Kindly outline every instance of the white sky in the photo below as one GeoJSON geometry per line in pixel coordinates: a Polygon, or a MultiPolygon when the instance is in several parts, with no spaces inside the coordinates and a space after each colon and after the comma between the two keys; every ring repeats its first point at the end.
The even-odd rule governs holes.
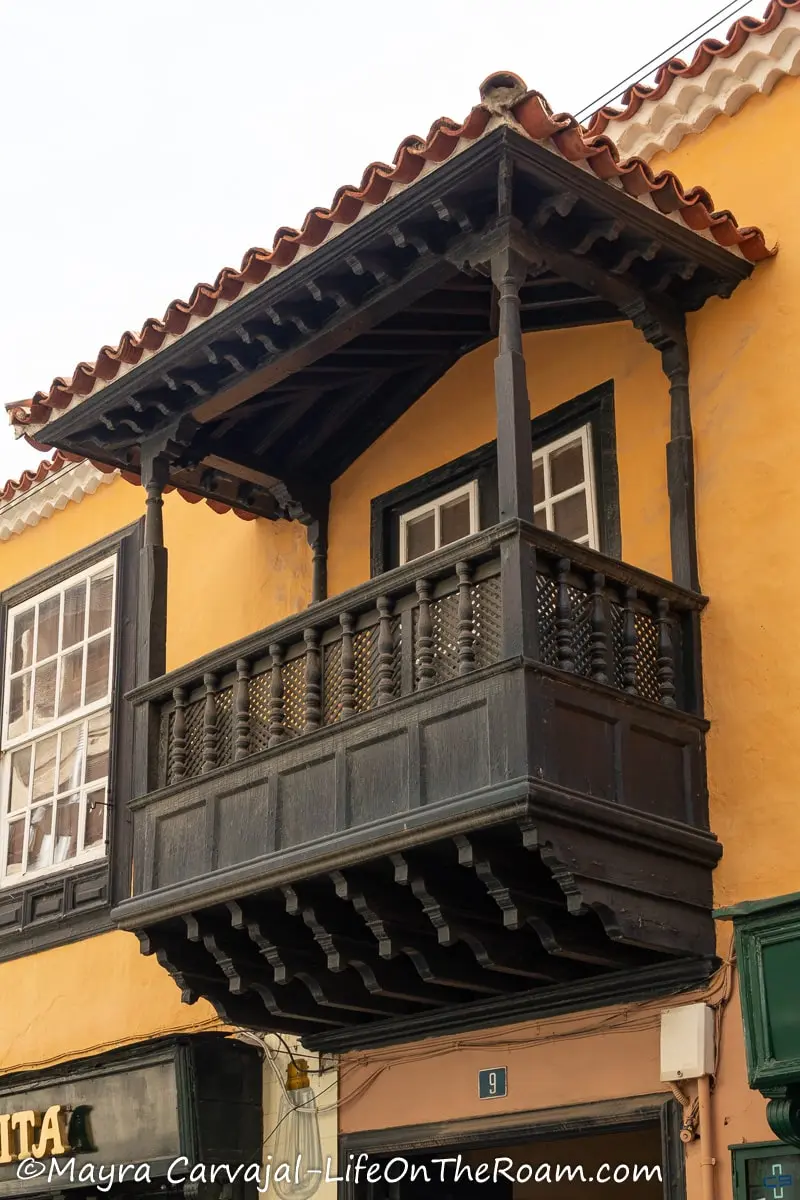
{"type": "MultiPolygon", "coordinates": [[[[213,280],[223,265],[237,265],[251,245],[269,246],[279,225],[298,226],[311,206],[328,204],[339,185],[358,182],[372,160],[390,161],[399,142],[409,133],[423,133],[442,114],[461,121],[478,98],[478,84],[499,68],[517,72],[558,110],[578,111],[720,9],[724,0],[386,0],[297,0],[134,0],[0,0],[0,404],[46,390],[55,374],[70,376],[79,359],[94,360],[98,349],[190,293],[197,281],[213,280]]],[[[38,454],[13,438],[0,409],[0,483],[36,462],[38,454]]],[[[754,0],[746,10],[760,15],[767,0],[754,0]]]]}

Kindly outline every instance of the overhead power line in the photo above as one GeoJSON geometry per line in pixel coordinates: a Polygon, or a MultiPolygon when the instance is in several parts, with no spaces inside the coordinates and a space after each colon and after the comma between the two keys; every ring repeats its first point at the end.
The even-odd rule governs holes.
{"type": "Polygon", "coordinates": [[[708,31],[723,21],[736,16],[751,5],[752,0],[734,0],[709,17],[699,25],[631,73],[612,89],[608,89],[593,101],[579,110],[575,119],[582,121],[604,105],[617,98],[630,86],[646,78],[647,74],[687,48],[696,40],[701,40],[708,31]]]}

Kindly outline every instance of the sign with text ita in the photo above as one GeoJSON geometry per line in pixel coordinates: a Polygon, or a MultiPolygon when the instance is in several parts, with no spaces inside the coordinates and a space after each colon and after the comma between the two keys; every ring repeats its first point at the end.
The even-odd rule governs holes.
{"type": "Polygon", "coordinates": [[[4,1114],[0,1113],[0,1165],[30,1158],[42,1158],[59,1156],[71,1152],[87,1152],[93,1150],[88,1130],[88,1107],[82,1106],[71,1108],[56,1104],[49,1107],[44,1112],[28,1109],[4,1114]]]}
{"type": "Polygon", "coordinates": [[[480,1099],[493,1099],[507,1096],[507,1069],[503,1067],[497,1067],[478,1071],[478,1090],[480,1099]]]}

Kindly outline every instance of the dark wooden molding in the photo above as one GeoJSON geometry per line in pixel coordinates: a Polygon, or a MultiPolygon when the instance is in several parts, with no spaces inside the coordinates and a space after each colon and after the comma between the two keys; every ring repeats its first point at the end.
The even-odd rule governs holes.
{"type": "Polygon", "coordinates": [[[0,595],[0,644],[5,644],[6,616],[9,608],[26,601],[115,553],[118,559],[117,606],[115,621],[115,654],[112,677],[112,736],[109,784],[108,858],[74,866],[0,889],[0,962],[73,941],[115,928],[110,916],[111,908],[130,893],[131,815],[128,806],[133,793],[132,765],[133,709],[123,698],[135,680],[137,605],[140,548],[143,537],[143,519],[9,588],[0,595]]]}
{"type": "MultiPolygon", "coordinates": [[[[407,1157],[424,1164],[426,1152],[439,1158],[444,1150],[448,1155],[476,1148],[504,1147],[554,1138],[577,1138],[588,1135],[607,1134],[658,1126],[661,1134],[661,1159],[663,1194],[666,1200],[686,1200],[686,1184],[683,1145],[674,1137],[680,1121],[680,1109],[675,1100],[661,1093],[522,1112],[495,1114],[436,1123],[363,1130],[341,1135],[339,1139],[339,1163],[353,1163],[362,1153],[375,1162],[394,1156],[407,1157]]],[[[339,1200],[366,1200],[375,1191],[362,1179],[357,1183],[351,1178],[339,1183],[339,1200]]],[[[470,1186],[461,1184],[453,1194],[470,1193],[470,1186]]],[[[400,1183],[397,1193],[402,1199],[404,1184],[400,1183]]],[[[408,1195],[415,1194],[413,1185],[408,1188],[408,1195]]],[[[449,1195],[446,1186],[441,1189],[443,1195],[449,1195]]]]}
{"type": "MultiPolygon", "coordinates": [[[[475,479],[478,483],[479,520],[481,529],[490,528],[498,523],[496,442],[491,441],[376,497],[371,501],[370,524],[370,571],[373,578],[399,565],[399,519],[402,514],[430,501],[439,495],[475,479]]],[[[594,475],[601,553],[618,560],[622,558],[622,544],[613,380],[608,380],[532,419],[531,436],[533,452],[586,424],[591,426],[594,475]]]]}
{"type": "Polygon", "coordinates": [[[620,1003],[649,1001],[701,987],[708,982],[719,962],[714,958],[706,957],[679,961],[553,987],[450,1008],[445,1012],[432,1012],[360,1029],[350,1028],[338,1033],[316,1035],[307,1039],[308,1048],[327,1053],[341,1053],[371,1049],[549,1018],[576,1012],[605,1008],[620,1003]]]}

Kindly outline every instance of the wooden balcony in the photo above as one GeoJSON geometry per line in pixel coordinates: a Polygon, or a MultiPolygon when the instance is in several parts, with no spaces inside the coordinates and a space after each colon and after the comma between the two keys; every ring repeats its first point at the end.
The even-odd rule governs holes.
{"type": "Polygon", "coordinates": [[[174,975],[189,1002],[203,995],[234,1023],[324,1037],[518,993],[714,954],[710,875],[721,849],[707,826],[703,719],[699,712],[698,623],[703,597],[514,520],[377,578],[140,688],[131,697],[151,732],[144,793],[133,801],[134,895],[116,910],[117,919],[174,975]]]}

